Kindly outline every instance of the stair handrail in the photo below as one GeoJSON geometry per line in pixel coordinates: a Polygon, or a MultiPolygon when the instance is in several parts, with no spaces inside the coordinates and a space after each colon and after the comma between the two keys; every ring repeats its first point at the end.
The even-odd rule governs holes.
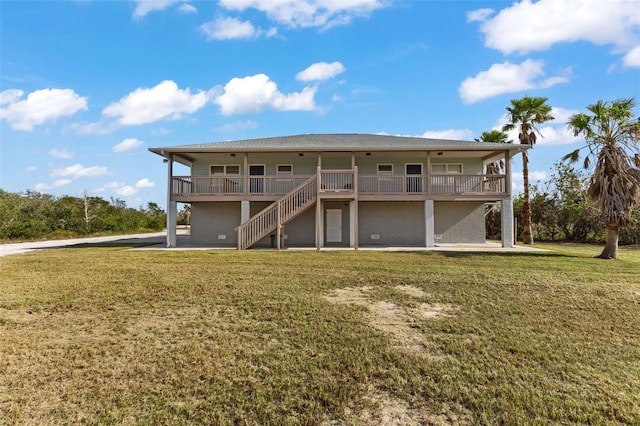
{"type": "Polygon", "coordinates": [[[302,212],[311,204],[310,201],[315,200],[317,196],[317,187],[314,191],[311,187],[317,184],[318,177],[314,175],[287,193],[234,229],[238,234],[238,249],[242,250],[251,246],[271,232],[279,226],[284,224],[302,212]],[[298,205],[291,209],[283,209],[283,207],[291,207],[290,201],[299,193],[303,192],[308,186],[310,190],[308,196],[298,205]],[[246,235],[246,231],[258,223],[262,226],[251,235],[246,235]]]}

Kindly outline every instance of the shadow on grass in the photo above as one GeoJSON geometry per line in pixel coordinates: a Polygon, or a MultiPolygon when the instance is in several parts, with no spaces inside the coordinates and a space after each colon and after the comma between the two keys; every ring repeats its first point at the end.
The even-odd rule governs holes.
{"type": "MultiPolygon", "coordinates": [[[[510,257],[515,258],[579,258],[589,258],[592,256],[585,256],[577,254],[560,253],[552,251],[544,252],[493,252],[471,251],[436,251],[408,251],[403,253],[411,253],[426,256],[441,256],[449,258],[457,258],[461,259],[473,257],[478,257],[491,258],[495,257],[500,258],[510,257]]],[[[395,254],[402,254],[399,252],[392,252],[395,254]]]]}

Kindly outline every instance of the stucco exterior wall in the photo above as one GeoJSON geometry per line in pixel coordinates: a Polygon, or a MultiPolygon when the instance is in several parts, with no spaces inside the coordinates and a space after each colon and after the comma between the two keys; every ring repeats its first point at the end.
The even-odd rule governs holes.
{"type": "Polygon", "coordinates": [[[192,244],[203,244],[221,247],[233,247],[237,246],[237,234],[233,229],[240,224],[241,214],[241,207],[240,202],[219,202],[215,203],[193,203],[191,209],[191,231],[190,240],[192,244]]]}
{"type": "Polygon", "coordinates": [[[434,205],[434,218],[435,236],[434,241],[436,245],[439,243],[486,243],[484,208],[484,202],[440,202],[436,201],[434,205]]]}
{"type": "Polygon", "coordinates": [[[374,245],[393,246],[425,246],[425,225],[424,202],[359,202],[359,209],[358,231],[360,246],[374,245]]]}

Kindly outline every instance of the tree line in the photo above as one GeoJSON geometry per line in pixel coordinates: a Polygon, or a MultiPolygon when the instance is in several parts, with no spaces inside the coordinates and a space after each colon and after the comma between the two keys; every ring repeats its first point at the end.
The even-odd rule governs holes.
{"type": "MultiPolygon", "coordinates": [[[[564,162],[555,162],[551,176],[545,181],[530,185],[531,235],[537,240],[551,242],[562,241],[580,243],[604,243],[606,239],[606,223],[596,201],[589,196],[589,178],[581,171],[564,162]]],[[[632,209],[630,225],[620,229],[619,243],[623,245],[640,244],[640,205],[632,209]]],[[[487,238],[500,239],[500,212],[497,208],[488,212],[486,216],[487,226],[487,238]]],[[[514,200],[514,217],[522,218],[524,207],[524,194],[519,194],[514,200]]],[[[519,219],[516,224],[518,236],[521,240],[524,233],[524,223],[519,219]]]]}
{"type": "Polygon", "coordinates": [[[58,197],[29,190],[22,193],[12,193],[0,189],[0,240],[24,240],[50,238],[68,238],[100,234],[129,233],[159,231],[165,228],[166,214],[156,203],[149,202],[146,207],[134,208],[127,207],[125,201],[116,198],[109,201],[84,193],[82,197],[64,196],[58,197]]]}

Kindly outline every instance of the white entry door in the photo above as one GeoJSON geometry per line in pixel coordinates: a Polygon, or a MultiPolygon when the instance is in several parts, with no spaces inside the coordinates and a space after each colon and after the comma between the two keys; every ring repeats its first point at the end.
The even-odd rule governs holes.
{"type": "Polygon", "coordinates": [[[342,243],[342,209],[326,209],[326,243],[342,243]]]}

